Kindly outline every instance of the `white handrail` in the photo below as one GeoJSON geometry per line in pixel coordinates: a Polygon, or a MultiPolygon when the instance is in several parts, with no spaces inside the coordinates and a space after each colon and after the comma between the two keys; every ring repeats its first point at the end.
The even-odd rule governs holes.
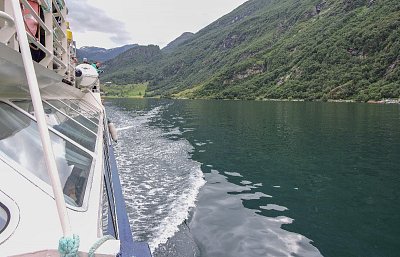
{"type": "MultiPolygon", "coordinates": [[[[43,4],[45,8],[49,7],[56,12],[44,12],[44,19],[41,19],[38,13],[36,13],[34,9],[27,0],[19,0],[23,4],[23,8],[27,9],[35,20],[39,23],[39,29],[43,29],[45,32],[45,42],[39,40],[33,35],[27,31],[29,42],[33,44],[38,48],[45,53],[45,57],[40,60],[38,63],[51,70],[53,69],[53,63],[58,65],[57,73],[72,82],[75,78],[74,72],[65,72],[70,68],[68,67],[71,62],[71,58],[75,57],[73,43],[68,41],[66,33],[66,15],[67,11],[63,0],[38,0],[38,4],[43,4]],[[54,10],[51,6],[54,1],[54,10]],[[62,6],[55,4],[59,2],[62,6]]],[[[16,32],[13,18],[5,12],[0,11],[0,20],[4,20],[4,26],[0,30],[0,42],[11,46],[14,50],[18,51],[19,49],[18,41],[12,37],[16,32]]]]}
{"type": "Polygon", "coordinates": [[[56,11],[57,14],[58,12],[61,16],[60,17],[62,18],[62,22],[64,22],[64,18],[61,14],[61,11],[58,5],[57,1],[53,0],[52,3],[53,1],[53,6],[55,7],[56,11]]]}
{"type": "Polygon", "coordinates": [[[27,33],[27,36],[30,42],[37,46],[37,47],[46,53],[46,55],[51,56],[52,54],[52,53],[48,51],[48,49],[39,42],[38,42],[36,38],[30,34],[27,33]]]}
{"type": "Polygon", "coordinates": [[[19,0],[24,4],[25,8],[29,8],[30,13],[40,25],[47,33],[52,33],[51,31],[42,20],[27,1],[28,0],[19,0]]]}
{"type": "Polygon", "coordinates": [[[0,11],[0,18],[4,20],[8,23],[12,24],[13,27],[14,25],[14,20],[11,16],[6,13],[2,11],[0,11]]]}
{"type": "Polygon", "coordinates": [[[62,45],[58,40],[54,40],[53,43],[54,43],[58,46],[57,47],[61,49],[62,53],[65,53],[66,51],[62,45]]]}
{"type": "Polygon", "coordinates": [[[46,1],[48,0],[39,0],[39,4],[42,5],[44,5],[46,10],[51,11],[51,6],[49,2],[46,1]]]}
{"type": "Polygon", "coordinates": [[[55,56],[53,57],[55,62],[63,68],[61,69],[66,69],[67,68],[66,65],[57,57],[55,56]]]}
{"type": "Polygon", "coordinates": [[[53,16],[53,24],[55,24],[55,33],[57,33],[60,32],[62,37],[65,38],[66,38],[66,35],[59,24],[54,15],[53,16]],[[58,29],[58,32],[57,31],[58,29]]]}
{"type": "Polygon", "coordinates": [[[64,0],[60,0],[61,3],[65,8],[66,4],[64,0]]]}
{"type": "Polygon", "coordinates": [[[51,180],[58,213],[64,237],[65,236],[71,236],[71,228],[69,219],[67,212],[65,201],[60,179],[55,160],[49,132],[46,121],[38,83],[31,55],[27,36],[20,6],[18,0],[10,0],[14,16],[17,33],[26,74],[35,114],[39,130],[44,153],[48,173],[51,180]]]}
{"type": "Polygon", "coordinates": [[[0,11],[0,19],[4,20],[5,22],[4,27],[0,29],[0,42],[4,43],[5,44],[7,43],[16,31],[15,32],[14,24],[14,20],[11,16],[6,13],[2,11],[0,11]]]}

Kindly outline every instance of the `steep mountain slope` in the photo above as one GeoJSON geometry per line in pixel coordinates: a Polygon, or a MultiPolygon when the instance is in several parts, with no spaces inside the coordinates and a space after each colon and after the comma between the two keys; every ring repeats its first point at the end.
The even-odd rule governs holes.
{"type": "Polygon", "coordinates": [[[126,83],[150,81],[148,95],[177,95],[183,97],[208,98],[234,98],[245,99],[268,98],[333,99],[355,99],[360,101],[400,96],[400,1],[395,0],[304,0],[250,0],[232,12],[211,24],[178,46],[170,53],[157,52],[157,58],[146,59],[144,62],[128,60],[119,63],[124,67],[123,71],[111,71],[105,76],[114,81],[118,74],[118,83],[126,83]]]}
{"type": "Polygon", "coordinates": [[[162,49],[163,51],[167,52],[171,52],[177,47],[182,44],[186,41],[194,36],[194,34],[190,32],[184,32],[183,34],[174,40],[170,42],[167,46],[162,49]]]}
{"type": "Polygon", "coordinates": [[[125,84],[149,81],[154,78],[154,72],[149,70],[152,64],[158,62],[162,57],[162,52],[158,46],[152,45],[147,46],[138,46],[128,50],[113,59],[108,61],[104,63],[103,68],[105,72],[102,76],[102,81],[111,81],[117,84],[125,84]]]}
{"type": "Polygon", "coordinates": [[[114,58],[118,55],[126,51],[127,50],[137,46],[137,44],[128,44],[130,45],[126,45],[119,47],[108,49],[91,46],[91,47],[87,46],[77,49],[77,56],[80,61],[84,58],[88,58],[88,60],[105,62],[103,61],[109,60],[114,58]]]}

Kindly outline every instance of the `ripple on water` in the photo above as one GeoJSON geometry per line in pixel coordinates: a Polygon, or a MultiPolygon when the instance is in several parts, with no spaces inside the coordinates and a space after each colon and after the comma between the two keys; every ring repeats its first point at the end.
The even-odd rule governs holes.
{"type": "MultiPolygon", "coordinates": [[[[322,256],[316,247],[311,244],[311,240],[302,235],[284,230],[280,227],[285,224],[291,224],[294,220],[287,216],[269,217],[258,215],[259,210],[246,209],[243,205],[243,200],[265,199],[265,202],[271,201],[272,196],[260,192],[248,193],[250,189],[258,188],[248,183],[243,183],[246,185],[238,185],[228,182],[227,177],[212,169],[210,173],[206,173],[205,178],[207,182],[201,191],[193,217],[190,223],[190,228],[203,256],[222,256],[226,257],[243,256],[251,257],[268,256],[308,256],[306,257],[322,256]]],[[[286,207],[273,204],[268,204],[265,206],[260,206],[261,209],[283,211],[287,210],[286,207]]],[[[231,175],[228,171],[223,173],[231,175]]]]}
{"type": "Polygon", "coordinates": [[[205,182],[198,162],[191,160],[189,154],[193,149],[189,142],[178,137],[171,140],[171,135],[180,135],[181,133],[177,127],[172,126],[160,128],[150,126],[149,121],[158,118],[163,110],[162,107],[157,107],[147,112],[133,113],[133,111],[119,109],[113,106],[108,106],[107,111],[116,125],[119,133],[119,141],[115,147],[118,165],[121,176],[121,182],[127,206],[128,214],[135,239],[148,241],[152,252],[159,245],[164,243],[177,232],[181,223],[188,218],[190,209],[194,207],[198,192],[205,182]]]}

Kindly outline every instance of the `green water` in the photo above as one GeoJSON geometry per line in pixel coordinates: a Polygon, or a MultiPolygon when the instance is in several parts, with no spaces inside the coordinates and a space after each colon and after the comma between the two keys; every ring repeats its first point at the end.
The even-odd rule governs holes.
{"type": "MultiPolygon", "coordinates": [[[[400,256],[398,245],[400,237],[400,144],[400,107],[396,105],[376,105],[345,103],[250,102],[220,101],[192,101],[178,104],[186,111],[190,126],[195,127],[195,131],[188,137],[189,141],[214,142],[203,146],[204,152],[196,152],[193,158],[220,171],[231,171],[240,173],[243,177],[230,176],[227,180],[238,185],[242,179],[264,184],[256,190],[273,196],[273,203],[288,208],[284,215],[296,220],[291,224],[282,227],[286,230],[299,233],[314,241],[313,245],[319,249],[322,255],[331,256],[400,256]]],[[[245,207],[259,209],[262,215],[269,216],[281,215],[274,211],[260,209],[260,200],[248,200],[243,202],[245,207]]]]}
{"type": "MultiPolygon", "coordinates": [[[[186,137],[189,141],[214,142],[200,147],[204,152],[196,152],[192,158],[206,164],[211,164],[215,170],[237,172],[244,177],[229,177],[229,181],[237,184],[244,179],[264,184],[257,190],[273,196],[273,202],[289,209],[285,214],[296,221],[284,228],[301,234],[313,240],[315,245],[324,256],[399,256],[398,244],[400,237],[400,195],[399,191],[400,179],[400,110],[398,105],[376,105],[344,103],[247,102],[225,101],[185,101],[177,104],[189,121],[186,125],[196,129],[186,137]]],[[[259,200],[244,201],[244,207],[259,209],[259,200]]],[[[260,209],[262,214],[268,216],[279,215],[275,212],[260,209]]]]}
{"type": "Polygon", "coordinates": [[[316,256],[314,246],[324,256],[400,256],[399,244],[400,236],[400,106],[345,103],[225,101],[179,100],[125,100],[136,102],[124,103],[127,109],[163,106],[162,118],[153,121],[153,126],[164,126],[171,123],[178,127],[182,133],[181,137],[190,142],[194,147],[191,158],[200,163],[207,182],[199,194],[196,210],[190,223],[191,231],[204,256],[259,256],[316,256]],[[310,244],[296,243],[304,252],[276,252],[281,246],[262,248],[262,238],[271,236],[267,221],[281,217],[289,217],[293,222],[282,222],[281,230],[304,236],[310,240],[310,244]],[[239,252],[230,251],[243,241],[247,246],[239,247],[239,252]],[[252,239],[258,251],[249,252],[252,239]],[[264,197],[248,197],[253,196],[264,193],[264,197]],[[255,221],[248,224],[243,224],[247,221],[255,221]]]}

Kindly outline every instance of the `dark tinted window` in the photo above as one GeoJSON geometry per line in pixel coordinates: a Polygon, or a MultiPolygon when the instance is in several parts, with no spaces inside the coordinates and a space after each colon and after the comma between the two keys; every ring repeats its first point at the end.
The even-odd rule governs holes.
{"type": "MultiPolygon", "coordinates": [[[[0,102],[0,157],[4,155],[11,159],[19,164],[29,172],[50,185],[50,180],[45,163],[44,155],[37,124],[36,122],[7,104],[0,102]]],[[[59,174],[66,202],[71,205],[76,206],[82,206],[86,189],[87,182],[89,178],[92,161],[92,157],[87,153],[66,140],[51,132],[50,137],[59,174]]]]}
{"type": "Polygon", "coordinates": [[[0,233],[2,233],[4,231],[8,224],[10,219],[10,213],[7,207],[5,207],[0,201],[0,233]]]}
{"type": "MultiPolygon", "coordinates": [[[[65,135],[84,147],[93,152],[95,148],[96,140],[97,136],[92,132],[89,129],[85,128],[76,121],[68,117],[50,105],[45,102],[43,102],[46,118],[47,123],[52,127],[58,131],[65,135]]],[[[13,103],[28,112],[33,113],[33,105],[31,100],[14,100],[13,103]]]]}

